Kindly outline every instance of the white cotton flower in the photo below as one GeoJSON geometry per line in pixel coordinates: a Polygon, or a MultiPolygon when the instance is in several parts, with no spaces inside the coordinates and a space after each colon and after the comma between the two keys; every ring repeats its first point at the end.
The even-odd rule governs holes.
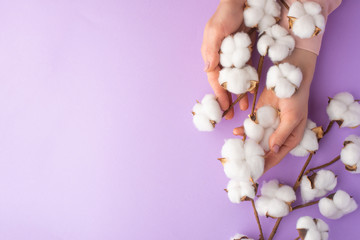
{"type": "Polygon", "coordinates": [[[230,180],[228,184],[226,189],[227,191],[229,200],[233,203],[239,203],[246,200],[250,199],[254,199],[256,193],[256,189],[254,185],[254,184],[249,181],[242,181],[230,180]]]}
{"type": "Polygon", "coordinates": [[[243,32],[239,32],[234,35],[230,35],[225,38],[222,42],[220,50],[221,50],[220,55],[220,64],[224,67],[233,67],[240,68],[244,66],[249,60],[251,55],[251,40],[248,34],[243,32]]]}
{"type": "Polygon", "coordinates": [[[242,234],[238,234],[237,232],[237,234],[230,238],[230,240],[253,240],[255,239],[249,238],[246,236],[242,234]]]}
{"type": "Polygon", "coordinates": [[[299,1],[296,1],[290,6],[288,14],[289,22],[289,26],[295,35],[301,38],[309,38],[317,35],[324,30],[325,26],[325,18],[321,13],[322,9],[320,5],[316,2],[308,1],[303,3],[299,1]]]}
{"type": "Polygon", "coordinates": [[[221,152],[222,158],[219,159],[224,166],[224,170],[227,177],[234,180],[239,181],[249,181],[251,177],[255,181],[263,174],[264,170],[264,156],[265,154],[261,146],[254,141],[250,139],[243,141],[240,139],[234,139],[236,138],[226,140],[221,152]]]}
{"type": "Polygon", "coordinates": [[[345,140],[343,149],[341,151],[340,158],[341,156],[341,161],[345,164],[345,168],[352,173],[360,173],[360,139],[358,136],[354,135],[349,135],[345,140]]]}
{"type": "Polygon", "coordinates": [[[256,27],[258,28],[259,32],[262,32],[268,28],[274,25],[278,20],[280,16],[281,8],[279,4],[274,0],[247,0],[246,7],[244,10],[244,21],[246,26],[251,28],[256,27]]]}
{"type": "Polygon", "coordinates": [[[337,94],[332,98],[331,97],[327,109],[327,113],[331,121],[337,121],[340,127],[352,127],[350,128],[356,127],[360,125],[360,105],[349,92],[342,92],[337,94]]]}
{"type": "Polygon", "coordinates": [[[297,229],[302,240],[327,240],[328,238],[329,227],[328,226],[323,220],[310,217],[311,216],[304,216],[300,218],[299,218],[296,225],[296,229],[297,229]]]}
{"type": "Polygon", "coordinates": [[[284,185],[280,185],[277,180],[272,180],[268,182],[264,182],[261,191],[261,196],[257,200],[255,204],[259,215],[264,216],[275,218],[283,217],[287,215],[291,209],[290,206],[292,202],[296,200],[296,196],[294,190],[290,186],[284,185]]]}
{"type": "Polygon", "coordinates": [[[253,67],[249,65],[246,65],[242,68],[223,68],[219,73],[219,78],[218,80],[220,85],[230,92],[236,94],[241,94],[246,92],[250,90],[257,81],[258,83],[258,76],[257,72],[254,67],[253,67]]]}
{"type": "Polygon", "coordinates": [[[328,170],[321,170],[317,172],[310,176],[304,175],[301,180],[300,185],[301,190],[301,194],[303,202],[308,202],[318,197],[322,197],[326,195],[329,191],[331,191],[336,187],[337,183],[337,178],[333,172],[328,170]]]}
{"type": "Polygon", "coordinates": [[[195,104],[192,110],[193,118],[193,122],[196,128],[200,131],[211,131],[214,129],[215,125],[216,124],[220,122],[222,118],[222,112],[219,104],[217,101],[215,96],[211,94],[208,94],[203,97],[202,101],[195,104]]]}
{"type": "Polygon", "coordinates": [[[309,153],[313,153],[318,150],[319,146],[317,133],[315,132],[316,126],[316,124],[309,119],[307,121],[307,125],[305,129],[303,137],[300,143],[295,148],[290,151],[291,154],[295,156],[302,157],[308,155],[309,153]]]}
{"type": "Polygon", "coordinates": [[[335,194],[328,197],[322,198],[319,202],[319,209],[321,214],[326,217],[330,219],[338,219],[347,214],[352,212],[356,210],[358,206],[354,199],[347,193],[345,191],[339,190],[335,193],[335,194]]]}
{"type": "Polygon", "coordinates": [[[244,128],[246,136],[252,139],[260,144],[265,151],[269,151],[269,139],[272,134],[277,128],[280,122],[278,111],[274,108],[268,105],[266,105],[256,110],[255,121],[249,118],[244,120],[244,128]]]}
{"type": "Polygon", "coordinates": [[[294,66],[288,63],[282,63],[282,64],[271,66],[268,71],[266,83],[267,89],[273,90],[278,98],[290,98],[296,91],[299,87],[302,81],[303,76],[300,68],[294,66]]]}
{"type": "Polygon", "coordinates": [[[259,39],[257,43],[257,48],[259,52],[262,56],[269,55],[270,59],[274,62],[282,61],[291,54],[295,46],[295,42],[294,38],[290,35],[286,29],[277,24],[276,24],[271,27],[265,30],[265,32],[259,39]]]}

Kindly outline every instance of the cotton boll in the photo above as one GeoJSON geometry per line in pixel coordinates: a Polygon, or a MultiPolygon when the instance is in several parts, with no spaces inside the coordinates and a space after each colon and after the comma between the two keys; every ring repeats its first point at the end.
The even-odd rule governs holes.
{"type": "Polygon", "coordinates": [[[224,164],[224,170],[225,174],[229,179],[233,179],[239,181],[245,181],[250,179],[250,170],[246,163],[244,161],[240,161],[232,160],[234,161],[229,161],[224,164]]]}
{"type": "Polygon", "coordinates": [[[289,207],[285,202],[280,200],[276,198],[275,198],[271,200],[269,204],[268,215],[275,218],[283,217],[287,215],[288,215],[289,211],[289,207]]]}
{"type": "Polygon", "coordinates": [[[261,147],[257,142],[251,139],[247,139],[244,144],[245,154],[246,158],[254,156],[264,156],[265,154],[264,150],[261,147]]]}
{"type": "Polygon", "coordinates": [[[340,101],[335,100],[331,100],[328,106],[326,112],[327,110],[328,117],[329,115],[330,120],[341,120],[342,118],[342,117],[347,110],[347,105],[344,103],[340,101]]]}
{"type": "Polygon", "coordinates": [[[317,232],[317,229],[308,229],[307,234],[306,232],[306,236],[304,240],[322,240],[321,238],[321,234],[318,230],[317,232]]]}
{"type": "Polygon", "coordinates": [[[224,54],[220,54],[220,63],[224,68],[228,68],[232,67],[233,63],[233,54],[228,54],[222,53],[224,54]]]}
{"type": "Polygon", "coordinates": [[[247,181],[240,181],[230,180],[227,186],[228,195],[229,199],[232,203],[240,203],[242,198],[245,197],[254,198],[255,196],[255,189],[251,182],[247,181]]]}
{"type": "Polygon", "coordinates": [[[244,15],[244,22],[246,26],[252,28],[256,26],[260,21],[263,18],[264,14],[263,10],[258,8],[246,8],[243,13],[244,15]]]}
{"type": "Polygon", "coordinates": [[[349,204],[351,199],[349,195],[345,192],[341,190],[338,190],[335,195],[334,194],[333,201],[334,203],[337,208],[342,209],[346,208],[349,204]]]}
{"type": "Polygon", "coordinates": [[[258,41],[257,44],[257,48],[260,55],[265,56],[267,54],[268,50],[269,47],[275,44],[275,40],[270,36],[268,34],[264,34],[258,41]]]}
{"type": "Polygon", "coordinates": [[[296,197],[294,190],[290,186],[284,185],[277,190],[276,194],[276,198],[277,198],[285,202],[290,203],[294,201],[295,201],[296,197]]]}
{"type": "Polygon", "coordinates": [[[232,62],[235,67],[239,68],[245,65],[248,60],[249,60],[251,55],[250,50],[243,51],[245,50],[242,49],[237,49],[232,56],[232,62]]]}
{"type": "Polygon", "coordinates": [[[326,170],[321,170],[316,173],[316,176],[314,180],[314,184],[316,189],[323,189],[329,191],[333,190],[336,187],[337,183],[337,179],[335,175],[332,171],[326,170]]]}
{"type": "Polygon", "coordinates": [[[356,165],[360,160],[360,146],[357,145],[353,143],[349,143],[351,144],[348,144],[342,149],[341,154],[341,159],[344,164],[351,166],[356,165]]]}
{"type": "Polygon", "coordinates": [[[256,200],[255,205],[259,215],[263,216],[267,216],[266,215],[268,211],[271,200],[271,198],[263,196],[261,196],[256,200]]]}
{"type": "Polygon", "coordinates": [[[220,48],[223,53],[230,53],[234,51],[235,49],[235,43],[233,37],[230,35],[228,36],[223,40],[220,48]]]}
{"type": "Polygon", "coordinates": [[[333,219],[340,218],[341,216],[340,217],[341,212],[338,211],[335,205],[332,200],[331,200],[327,198],[322,198],[319,202],[319,210],[322,215],[328,218],[333,219]]]}
{"type": "Polygon", "coordinates": [[[202,103],[196,103],[193,108],[192,110],[193,114],[193,122],[196,128],[200,131],[212,131],[214,128],[214,123],[218,123],[221,121],[222,117],[222,112],[219,104],[216,100],[215,96],[211,94],[206,94],[208,95],[205,95],[201,102],[202,103]]]}
{"type": "Polygon", "coordinates": [[[294,34],[301,38],[309,38],[320,33],[320,32],[324,30],[325,24],[325,19],[323,15],[321,15],[321,7],[318,3],[309,1],[302,3],[297,1],[291,5],[289,9],[288,16],[290,20],[290,26],[294,34]]]}
{"type": "Polygon", "coordinates": [[[276,196],[276,192],[279,188],[279,182],[276,180],[272,180],[268,182],[264,182],[264,183],[261,189],[261,195],[269,197],[273,197],[272,198],[276,196]]]}
{"type": "Polygon", "coordinates": [[[303,176],[300,183],[301,192],[301,196],[304,203],[308,202],[314,199],[315,199],[316,195],[318,191],[317,189],[312,189],[311,185],[311,181],[309,180],[307,176],[303,176]]]}
{"type": "Polygon", "coordinates": [[[251,40],[248,34],[243,32],[239,32],[235,34],[233,38],[235,43],[236,48],[249,48],[247,47],[251,45],[251,40]]]}
{"type": "Polygon", "coordinates": [[[295,156],[306,156],[309,152],[313,152],[317,151],[319,147],[317,135],[316,134],[312,129],[316,127],[315,123],[308,119],[306,128],[302,139],[297,147],[293,149],[290,153],[295,156]]]}
{"type": "Polygon", "coordinates": [[[234,35],[235,36],[230,35],[225,38],[222,42],[220,50],[221,50],[220,55],[220,64],[224,67],[228,68],[234,66],[237,68],[239,68],[243,67],[250,58],[251,53],[250,50],[249,46],[251,45],[251,40],[248,34],[247,34],[243,32],[239,32],[234,35]]]}
{"type": "Polygon", "coordinates": [[[254,156],[249,158],[248,157],[247,162],[251,172],[251,174],[255,182],[259,177],[261,177],[264,171],[264,166],[265,162],[264,161],[264,157],[258,156],[254,156]]]}
{"type": "Polygon", "coordinates": [[[299,229],[304,229],[315,228],[317,227],[312,217],[308,216],[304,216],[304,217],[299,218],[296,224],[296,228],[299,229]]]}
{"type": "Polygon", "coordinates": [[[270,48],[269,49],[269,55],[270,59],[274,62],[277,62],[282,60],[286,58],[289,54],[289,49],[286,45],[282,45],[278,44],[279,45],[275,45],[270,48]]]}
{"type": "Polygon", "coordinates": [[[278,118],[278,113],[276,109],[268,105],[265,105],[257,110],[256,114],[257,120],[261,126],[265,127],[263,128],[268,128],[272,126],[276,120],[277,116],[278,118]]]}
{"type": "Polygon", "coordinates": [[[271,27],[276,24],[276,20],[273,16],[265,14],[263,18],[260,21],[257,26],[260,34],[264,32],[264,31],[270,27],[271,27]]]}
{"type": "Polygon", "coordinates": [[[268,71],[267,76],[266,85],[268,89],[273,89],[278,98],[288,98],[292,96],[295,92],[298,87],[299,87],[302,80],[302,74],[300,69],[288,63],[282,63],[277,66],[275,65],[271,67],[268,71]]]}
{"type": "Polygon", "coordinates": [[[237,233],[237,234],[230,238],[230,240],[240,240],[238,239],[245,240],[255,240],[247,237],[247,236],[240,234],[237,233]]]}
{"type": "Polygon", "coordinates": [[[301,239],[308,240],[326,240],[328,237],[328,230],[329,230],[328,226],[325,222],[320,219],[315,219],[309,216],[306,216],[299,218],[297,222],[296,228],[299,232],[301,239]]]}
{"type": "Polygon", "coordinates": [[[346,208],[342,209],[343,213],[346,214],[350,213],[356,210],[358,206],[354,199],[352,198],[350,201],[349,205],[346,208]]]}
{"type": "Polygon", "coordinates": [[[258,74],[255,68],[250,65],[245,65],[244,69],[243,67],[244,71],[246,71],[247,72],[249,76],[249,80],[256,81],[260,80],[258,78],[258,74]]]}
{"type": "Polygon", "coordinates": [[[245,155],[244,154],[244,143],[241,139],[233,138],[225,141],[225,143],[222,148],[221,153],[222,157],[225,158],[244,159],[245,155]]]}
{"type": "Polygon", "coordinates": [[[247,6],[244,10],[244,22],[247,27],[258,27],[259,31],[262,32],[269,27],[276,23],[276,18],[280,16],[280,7],[278,3],[274,0],[268,0],[264,1],[247,1],[247,6]]]}
{"type": "Polygon", "coordinates": [[[347,105],[349,105],[354,102],[354,98],[350,93],[346,92],[341,92],[337,94],[332,98],[334,99],[342,102],[347,105]]]}
{"type": "Polygon", "coordinates": [[[317,229],[321,232],[324,232],[329,231],[329,226],[321,219],[317,219],[317,221],[316,225],[317,229]]]}
{"type": "Polygon", "coordinates": [[[249,69],[251,67],[245,64],[244,68],[224,68],[220,70],[219,77],[219,84],[222,85],[226,82],[226,89],[230,92],[236,94],[241,94],[247,92],[251,85],[251,81],[253,80],[258,81],[257,76],[256,74],[256,79],[253,79],[254,75],[253,71],[249,69]]]}
{"type": "Polygon", "coordinates": [[[293,148],[290,152],[291,155],[299,157],[303,157],[309,154],[309,152],[304,148],[300,145],[296,146],[294,149],[293,148]]]}
{"type": "Polygon", "coordinates": [[[264,132],[264,136],[260,143],[260,144],[263,148],[265,151],[269,151],[270,150],[269,141],[269,140],[271,136],[274,132],[275,130],[271,128],[267,128],[264,132]]]}
{"type": "Polygon", "coordinates": [[[359,137],[355,135],[348,135],[350,136],[346,137],[345,142],[352,142],[357,145],[360,146],[360,137],[359,137]]]}
{"type": "Polygon", "coordinates": [[[245,133],[249,138],[253,139],[258,142],[263,138],[264,134],[264,129],[261,125],[257,124],[253,121],[250,119],[248,118],[244,120],[244,127],[245,133]]]}

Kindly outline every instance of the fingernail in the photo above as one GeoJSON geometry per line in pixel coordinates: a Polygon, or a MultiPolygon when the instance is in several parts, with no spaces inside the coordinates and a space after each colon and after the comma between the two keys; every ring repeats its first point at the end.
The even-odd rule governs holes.
{"type": "Polygon", "coordinates": [[[279,148],[281,148],[277,145],[275,145],[272,147],[272,151],[275,153],[278,153],[279,152],[279,148]]]}
{"type": "Polygon", "coordinates": [[[210,62],[208,60],[205,64],[204,71],[207,71],[208,70],[210,66],[210,62]]]}

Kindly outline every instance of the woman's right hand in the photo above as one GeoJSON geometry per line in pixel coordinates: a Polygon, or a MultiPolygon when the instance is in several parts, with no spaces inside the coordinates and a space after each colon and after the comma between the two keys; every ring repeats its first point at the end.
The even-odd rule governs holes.
{"type": "MultiPolygon", "coordinates": [[[[206,71],[209,82],[214,91],[222,110],[226,110],[230,105],[232,101],[230,92],[229,94],[219,83],[218,78],[220,69],[219,64],[219,58],[220,60],[219,52],[222,41],[225,37],[244,28],[243,21],[243,11],[245,0],[221,0],[219,5],[216,11],[206,25],[201,50],[205,65],[204,71],[206,71]]],[[[240,109],[245,110],[249,107],[247,95],[240,100],[240,109]]],[[[234,110],[232,108],[225,117],[225,119],[231,119],[234,114],[234,110]]]]}

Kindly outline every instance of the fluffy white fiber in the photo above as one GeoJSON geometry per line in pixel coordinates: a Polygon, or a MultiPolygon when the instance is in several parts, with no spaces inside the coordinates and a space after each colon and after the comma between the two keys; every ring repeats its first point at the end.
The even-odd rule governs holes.
{"type": "Polygon", "coordinates": [[[303,202],[307,202],[311,201],[316,198],[325,196],[328,192],[333,190],[336,187],[337,183],[337,178],[333,172],[328,170],[321,170],[319,171],[310,177],[305,175],[304,175],[301,180],[300,186],[301,190],[301,195],[303,202]]]}
{"type": "Polygon", "coordinates": [[[253,67],[249,65],[246,65],[242,68],[229,68],[227,67],[220,70],[219,77],[219,84],[226,88],[229,92],[236,94],[241,94],[246,92],[250,89],[251,85],[251,81],[258,81],[258,76],[257,72],[254,67],[253,67]]]}
{"type": "Polygon", "coordinates": [[[251,139],[247,139],[245,142],[240,139],[235,138],[226,140],[221,152],[222,158],[221,160],[224,166],[224,170],[227,177],[234,180],[239,181],[249,181],[251,177],[255,181],[263,174],[264,170],[264,152],[261,146],[251,139]]]}
{"type": "Polygon", "coordinates": [[[345,191],[339,190],[333,195],[332,199],[327,197],[323,198],[319,201],[319,209],[321,214],[326,217],[330,219],[338,219],[340,218],[346,214],[350,213],[356,210],[358,206],[354,199],[347,193],[345,191]]]}
{"type": "Polygon", "coordinates": [[[278,98],[290,98],[296,91],[299,87],[303,78],[302,73],[300,69],[288,63],[282,63],[282,64],[271,66],[268,71],[266,83],[267,89],[272,89],[275,93],[278,98]]]}
{"type": "Polygon", "coordinates": [[[244,240],[255,240],[251,238],[248,238],[247,236],[240,234],[237,233],[237,234],[230,238],[230,240],[241,240],[239,239],[244,240]]]}
{"type": "Polygon", "coordinates": [[[257,43],[257,48],[259,52],[262,56],[269,55],[270,59],[274,62],[282,61],[291,54],[295,46],[295,42],[294,38],[290,35],[286,29],[277,24],[276,24],[271,27],[265,30],[265,34],[261,36],[257,43]]]}
{"type": "Polygon", "coordinates": [[[218,102],[217,101],[215,96],[211,94],[208,94],[203,97],[201,103],[196,103],[193,108],[192,110],[193,114],[193,122],[196,128],[200,131],[212,131],[214,128],[215,124],[220,122],[222,118],[222,111],[218,102]]]}
{"type": "Polygon", "coordinates": [[[277,20],[280,16],[281,8],[279,4],[274,0],[247,0],[247,6],[244,11],[244,21],[246,26],[251,28],[256,27],[258,28],[259,32],[262,32],[268,28],[276,24],[277,20]]]}
{"type": "Polygon", "coordinates": [[[296,196],[294,190],[290,186],[284,185],[280,186],[278,180],[272,180],[268,182],[264,182],[261,191],[261,196],[257,200],[255,204],[259,215],[264,216],[269,216],[274,218],[283,217],[289,214],[290,208],[291,203],[296,200],[296,196]]]}
{"type": "Polygon", "coordinates": [[[267,104],[256,111],[256,122],[253,121],[249,118],[244,120],[244,128],[246,136],[255,141],[258,142],[265,151],[269,151],[269,139],[272,134],[276,129],[280,123],[280,119],[277,110],[267,104]]]}
{"type": "Polygon", "coordinates": [[[251,54],[251,40],[247,33],[241,32],[237,32],[234,36],[230,35],[225,38],[222,42],[220,50],[221,50],[220,57],[220,64],[224,67],[230,67],[235,66],[233,67],[239,68],[243,67],[250,58],[251,54]]]}
{"type": "Polygon", "coordinates": [[[346,138],[344,143],[344,147],[341,151],[341,160],[345,165],[347,170],[348,170],[352,173],[360,173],[360,138],[355,135],[351,135],[346,138]]]}
{"type": "Polygon", "coordinates": [[[292,155],[302,157],[308,155],[309,153],[313,153],[318,150],[319,147],[317,135],[316,134],[312,129],[316,128],[316,124],[309,119],[307,121],[307,125],[304,132],[304,135],[301,141],[298,146],[297,146],[290,152],[292,155]]]}
{"type": "Polygon", "coordinates": [[[341,127],[356,127],[360,125],[360,104],[356,101],[355,101],[353,96],[350,93],[346,92],[343,92],[336,94],[330,101],[327,107],[327,113],[331,121],[338,121],[342,122],[340,126],[341,127]]]}
{"type": "Polygon", "coordinates": [[[309,38],[318,34],[324,30],[325,26],[325,17],[321,14],[322,8],[317,2],[307,1],[303,3],[299,1],[295,1],[290,7],[288,12],[289,24],[294,34],[301,38],[309,38]]]}
{"type": "Polygon", "coordinates": [[[233,203],[239,203],[242,201],[246,200],[246,198],[249,198],[254,199],[256,193],[255,192],[255,188],[253,184],[249,181],[242,181],[230,180],[228,183],[227,188],[228,196],[229,200],[233,203]]]}
{"type": "Polygon", "coordinates": [[[327,240],[329,236],[329,228],[328,226],[323,220],[319,219],[315,219],[309,216],[304,216],[300,218],[299,218],[296,225],[296,228],[299,232],[302,240],[327,240]]]}

